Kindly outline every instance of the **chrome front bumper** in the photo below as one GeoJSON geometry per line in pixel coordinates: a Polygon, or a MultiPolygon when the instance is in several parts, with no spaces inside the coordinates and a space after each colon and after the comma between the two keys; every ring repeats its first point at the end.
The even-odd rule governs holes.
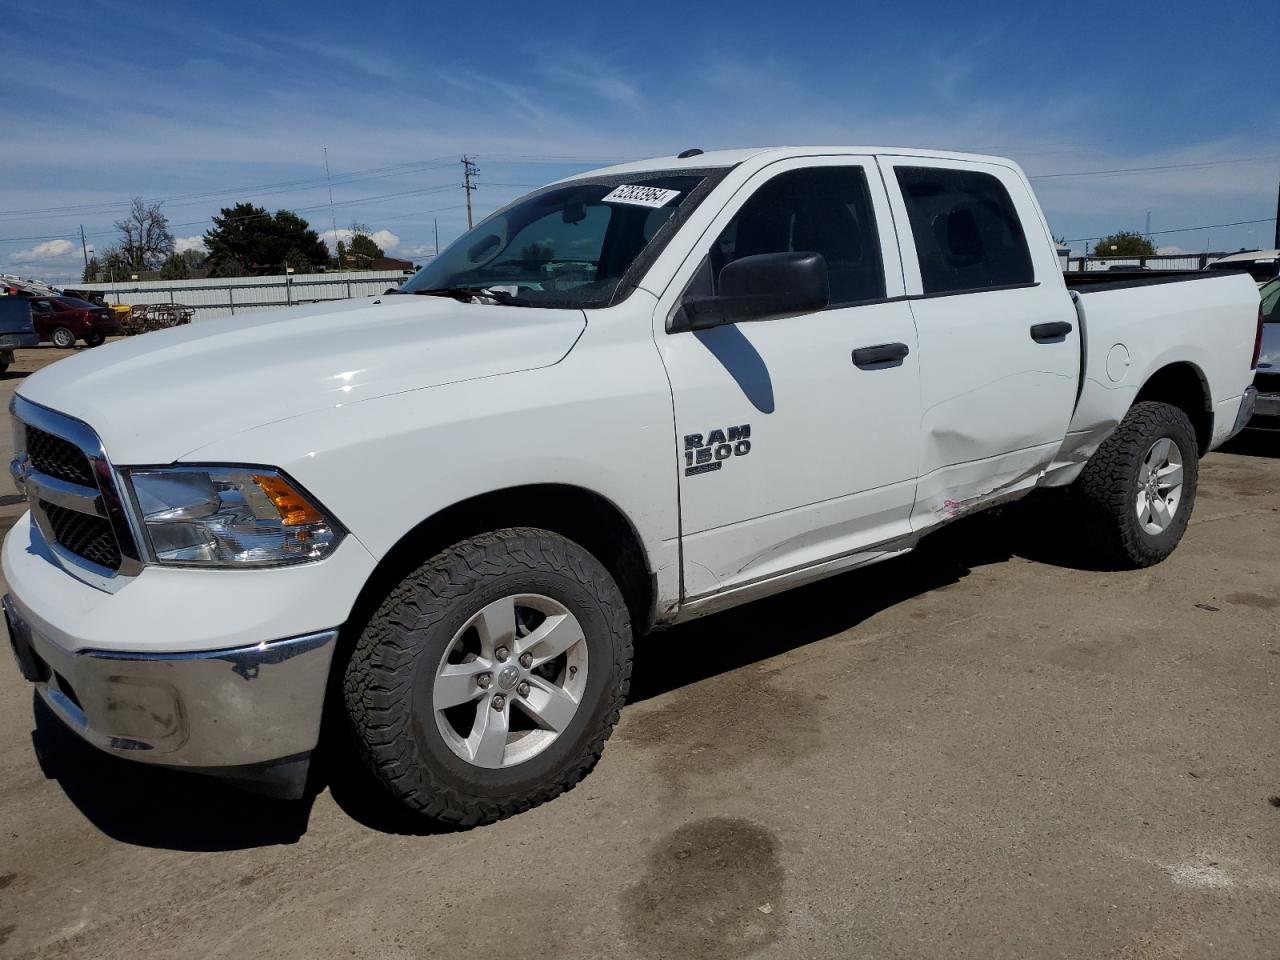
{"type": "Polygon", "coordinates": [[[337,635],[337,629],[231,649],[167,654],[92,650],[66,651],[32,628],[10,596],[3,597],[3,607],[18,665],[51,710],[85,740],[108,752],[132,759],[264,783],[279,794],[300,796],[309,754],[317,744],[329,667],[337,635]]]}

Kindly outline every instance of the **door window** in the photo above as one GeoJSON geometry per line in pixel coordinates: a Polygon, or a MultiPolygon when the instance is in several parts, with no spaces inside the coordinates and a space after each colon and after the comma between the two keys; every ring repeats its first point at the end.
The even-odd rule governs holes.
{"type": "Polygon", "coordinates": [[[740,257],[779,252],[814,252],[822,254],[828,267],[832,307],[885,297],[885,279],[877,230],[864,170],[860,167],[830,166],[789,171],[772,178],[752,195],[714,243],[710,253],[711,276],[716,280],[724,266],[740,257]]]}
{"type": "Polygon", "coordinates": [[[925,294],[939,294],[1032,283],[1034,275],[1030,254],[1020,220],[1006,188],[996,177],[975,171],[918,167],[895,167],[895,171],[910,222],[925,294]]]}
{"type": "Polygon", "coordinates": [[[32,306],[37,313],[49,313],[53,312],[51,304],[47,301],[38,300],[33,302],[32,306]]]}

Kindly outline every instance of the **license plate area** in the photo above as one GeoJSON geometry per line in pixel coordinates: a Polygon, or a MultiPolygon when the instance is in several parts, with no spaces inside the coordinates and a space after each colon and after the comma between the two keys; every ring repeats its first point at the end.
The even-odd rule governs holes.
{"type": "Polygon", "coordinates": [[[50,675],[48,666],[35,652],[31,642],[31,630],[7,596],[3,598],[3,609],[10,645],[22,675],[27,680],[33,682],[46,682],[50,675]]]}

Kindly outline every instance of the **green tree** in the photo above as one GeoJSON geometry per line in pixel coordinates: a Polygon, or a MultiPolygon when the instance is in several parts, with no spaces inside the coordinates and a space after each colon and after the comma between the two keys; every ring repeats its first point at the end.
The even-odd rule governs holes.
{"type": "Polygon", "coordinates": [[[190,279],[205,266],[206,258],[204,254],[197,250],[187,250],[180,253],[176,253],[170,256],[161,267],[161,279],[174,280],[190,279]]]}
{"type": "Polygon", "coordinates": [[[88,262],[85,266],[82,275],[82,282],[91,283],[99,281],[99,276],[101,272],[101,266],[95,254],[88,262]]]}
{"type": "Polygon", "coordinates": [[[134,268],[129,258],[120,247],[109,247],[102,255],[100,271],[100,280],[115,282],[129,281],[138,270],[134,268]]]}
{"type": "Polygon", "coordinates": [[[1140,233],[1129,231],[1120,231],[1101,239],[1094,245],[1093,256],[1138,257],[1155,255],[1156,249],[1153,243],[1140,233]]]}
{"type": "Polygon", "coordinates": [[[350,240],[344,249],[343,260],[353,268],[358,269],[368,266],[371,261],[382,257],[384,252],[371,237],[369,226],[358,223],[352,223],[350,228],[351,232],[350,240]]]}
{"type": "Polygon", "coordinates": [[[246,203],[239,203],[232,207],[222,209],[220,215],[213,218],[214,227],[205,233],[204,239],[210,265],[215,276],[257,275],[281,272],[287,263],[300,272],[305,272],[329,261],[327,247],[305,219],[290,211],[281,209],[272,214],[261,207],[246,203]]]}
{"type": "Polygon", "coordinates": [[[292,267],[296,273],[300,273],[311,272],[314,268],[315,264],[309,259],[307,253],[299,248],[295,247],[288,252],[285,257],[285,263],[286,267],[292,267]]]}

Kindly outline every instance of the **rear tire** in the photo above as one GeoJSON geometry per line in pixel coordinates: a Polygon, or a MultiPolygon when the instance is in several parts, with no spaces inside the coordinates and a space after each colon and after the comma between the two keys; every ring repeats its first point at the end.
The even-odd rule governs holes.
{"type": "Polygon", "coordinates": [[[52,343],[57,347],[63,349],[69,349],[74,347],[77,337],[69,328],[63,327],[57,327],[52,331],[51,338],[52,343]]]}
{"type": "Polygon", "coordinates": [[[1169,404],[1143,401],[1134,405],[1109,438],[1097,449],[1070,490],[1078,524],[1076,529],[1091,560],[1109,569],[1135,569],[1150,566],[1167,558],[1180,542],[1193,509],[1198,483],[1198,445],[1192,424],[1183,411],[1169,404]]]}
{"type": "Polygon", "coordinates": [[[596,763],[617,720],[630,684],[632,635],[626,604],[610,573],[584,548],[554,533],[533,528],[509,528],[470,538],[435,555],[393,588],[364,627],[343,673],[343,699],[357,751],[382,785],[405,806],[429,818],[459,825],[473,825],[505,818],[553,798],[577,784],[596,763]]]}

